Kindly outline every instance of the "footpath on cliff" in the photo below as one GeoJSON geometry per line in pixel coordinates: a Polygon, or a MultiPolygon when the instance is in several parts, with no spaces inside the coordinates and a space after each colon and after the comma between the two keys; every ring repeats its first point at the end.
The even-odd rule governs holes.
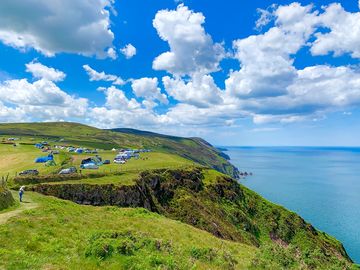
{"type": "MultiPolygon", "coordinates": [[[[17,207],[12,210],[6,211],[8,210],[6,210],[1,213],[0,214],[0,225],[4,224],[11,218],[17,216],[23,212],[23,211],[33,209],[39,206],[38,205],[38,204],[32,200],[31,194],[28,193],[24,195],[24,200],[17,207]]],[[[12,192],[14,198],[18,200],[18,196],[17,192],[12,192]]]]}

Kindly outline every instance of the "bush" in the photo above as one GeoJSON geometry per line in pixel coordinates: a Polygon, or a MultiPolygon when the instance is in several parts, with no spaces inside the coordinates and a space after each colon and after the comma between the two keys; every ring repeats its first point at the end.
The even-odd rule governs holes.
{"type": "Polygon", "coordinates": [[[193,247],[190,252],[192,258],[193,257],[194,259],[201,260],[212,261],[217,257],[217,253],[214,249],[210,248],[201,248],[193,247]]]}
{"type": "Polygon", "coordinates": [[[10,191],[0,186],[0,211],[10,207],[11,206],[15,204],[15,201],[10,191]]]}
{"type": "Polygon", "coordinates": [[[119,254],[125,255],[130,256],[128,255],[133,255],[136,248],[134,241],[130,239],[126,238],[127,239],[122,239],[117,243],[117,247],[116,248],[119,254]]]}
{"type": "Polygon", "coordinates": [[[92,243],[90,245],[86,251],[86,257],[93,256],[101,260],[105,260],[107,258],[111,257],[114,251],[114,248],[111,243],[112,242],[107,239],[100,239],[102,238],[98,239],[92,243]]]}
{"type": "Polygon", "coordinates": [[[156,244],[157,240],[153,239],[141,234],[129,232],[124,232],[109,231],[105,232],[100,232],[93,234],[90,238],[88,247],[86,251],[86,257],[93,256],[101,259],[105,259],[115,253],[121,255],[130,256],[135,254],[135,252],[141,249],[150,249],[151,251],[156,250],[156,244]]]}

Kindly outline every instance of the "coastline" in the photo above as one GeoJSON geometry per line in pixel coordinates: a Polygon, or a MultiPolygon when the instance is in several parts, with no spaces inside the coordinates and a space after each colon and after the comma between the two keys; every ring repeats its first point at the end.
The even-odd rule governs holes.
{"type": "Polygon", "coordinates": [[[296,212],[307,220],[317,228],[334,236],[343,243],[350,257],[356,262],[360,263],[360,245],[358,240],[359,234],[356,225],[360,220],[360,211],[351,207],[360,202],[356,200],[360,185],[356,178],[356,166],[360,160],[360,147],[354,147],[235,147],[227,147],[227,154],[231,157],[230,162],[240,170],[251,171],[255,174],[251,178],[240,179],[241,183],[270,201],[283,206],[292,211],[296,212]],[[342,219],[342,224],[338,223],[342,219]]]}

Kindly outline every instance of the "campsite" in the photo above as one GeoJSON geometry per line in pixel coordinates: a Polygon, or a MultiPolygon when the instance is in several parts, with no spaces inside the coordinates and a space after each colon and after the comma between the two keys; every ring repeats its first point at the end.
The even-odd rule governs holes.
{"type": "MultiPolygon", "coordinates": [[[[76,181],[79,183],[96,183],[99,181],[102,183],[119,182],[124,181],[125,183],[136,178],[137,173],[146,169],[179,167],[191,164],[188,160],[179,157],[168,153],[144,151],[136,158],[130,158],[129,154],[119,154],[126,158],[126,162],[122,164],[113,162],[117,155],[119,157],[118,151],[110,150],[100,150],[88,152],[82,151],[75,151],[87,147],[79,145],[75,147],[65,147],[62,149],[55,147],[56,142],[47,142],[47,152],[43,152],[41,146],[43,144],[36,142],[30,137],[25,136],[17,140],[17,147],[13,147],[13,144],[3,143],[0,144],[0,169],[3,175],[9,174],[11,180],[22,172],[28,170],[37,170],[41,176],[58,174],[61,170],[73,167],[77,167],[77,173],[82,173],[85,177],[81,180],[76,181]],[[88,159],[93,160],[99,157],[104,161],[110,161],[110,164],[105,164],[99,163],[98,169],[91,169],[81,168],[82,162],[88,159]],[[95,177],[88,179],[85,175],[90,174],[99,174],[99,179],[95,177]],[[123,174],[123,179],[112,175],[119,173],[123,174]],[[50,154],[56,150],[58,154],[50,154]],[[53,161],[53,165],[49,165],[49,161],[53,161]],[[69,148],[76,150],[69,152],[69,148]]],[[[43,141],[38,138],[37,141],[43,141]]]]}

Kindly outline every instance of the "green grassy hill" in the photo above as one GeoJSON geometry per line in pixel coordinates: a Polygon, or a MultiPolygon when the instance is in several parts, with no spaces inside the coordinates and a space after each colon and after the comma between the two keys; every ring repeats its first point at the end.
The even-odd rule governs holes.
{"type": "Polygon", "coordinates": [[[102,130],[73,123],[38,123],[34,124],[0,124],[0,174],[9,176],[9,187],[17,190],[20,185],[26,185],[25,203],[17,204],[5,213],[0,212],[0,269],[187,269],[356,269],[341,243],[327,234],[317,230],[296,214],[269,202],[241,185],[231,177],[237,173],[235,169],[218,150],[199,138],[180,138],[132,130],[102,130]],[[104,159],[112,160],[116,154],[110,148],[150,148],[151,152],[141,153],[139,159],[132,159],[125,164],[102,165],[98,170],[84,170],[80,173],[64,176],[58,176],[59,170],[71,166],[79,167],[82,159],[90,157],[95,154],[77,154],[61,150],[55,157],[56,166],[47,167],[33,162],[35,158],[47,154],[34,147],[35,142],[47,140],[52,147],[59,144],[103,149],[97,152],[104,159]],[[20,177],[16,174],[25,169],[39,169],[39,176],[20,177]],[[16,147],[8,141],[8,137],[16,137],[16,147]]]}
{"type": "Polygon", "coordinates": [[[60,143],[109,150],[113,148],[146,148],[161,152],[175,154],[205,166],[211,167],[219,171],[230,175],[237,178],[238,173],[236,168],[226,160],[221,152],[203,140],[198,138],[183,138],[127,129],[103,130],[81,124],[65,123],[28,123],[6,124],[0,124],[0,134],[4,139],[7,136],[21,136],[35,141],[42,140],[47,140],[60,143]]]}
{"type": "Polygon", "coordinates": [[[243,269],[249,266],[256,251],[254,247],[217,238],[206,232],[180,222],[169,219],[141,208],[132,209],[128,208],[81,206],[73,203],[35,194],[27,193],[27,197],[40,204],[36,209],[25,211],[22,215],[12,219],[4,225],[0,225],[0,269],[98,269],[227,269],[243,269]]]}

